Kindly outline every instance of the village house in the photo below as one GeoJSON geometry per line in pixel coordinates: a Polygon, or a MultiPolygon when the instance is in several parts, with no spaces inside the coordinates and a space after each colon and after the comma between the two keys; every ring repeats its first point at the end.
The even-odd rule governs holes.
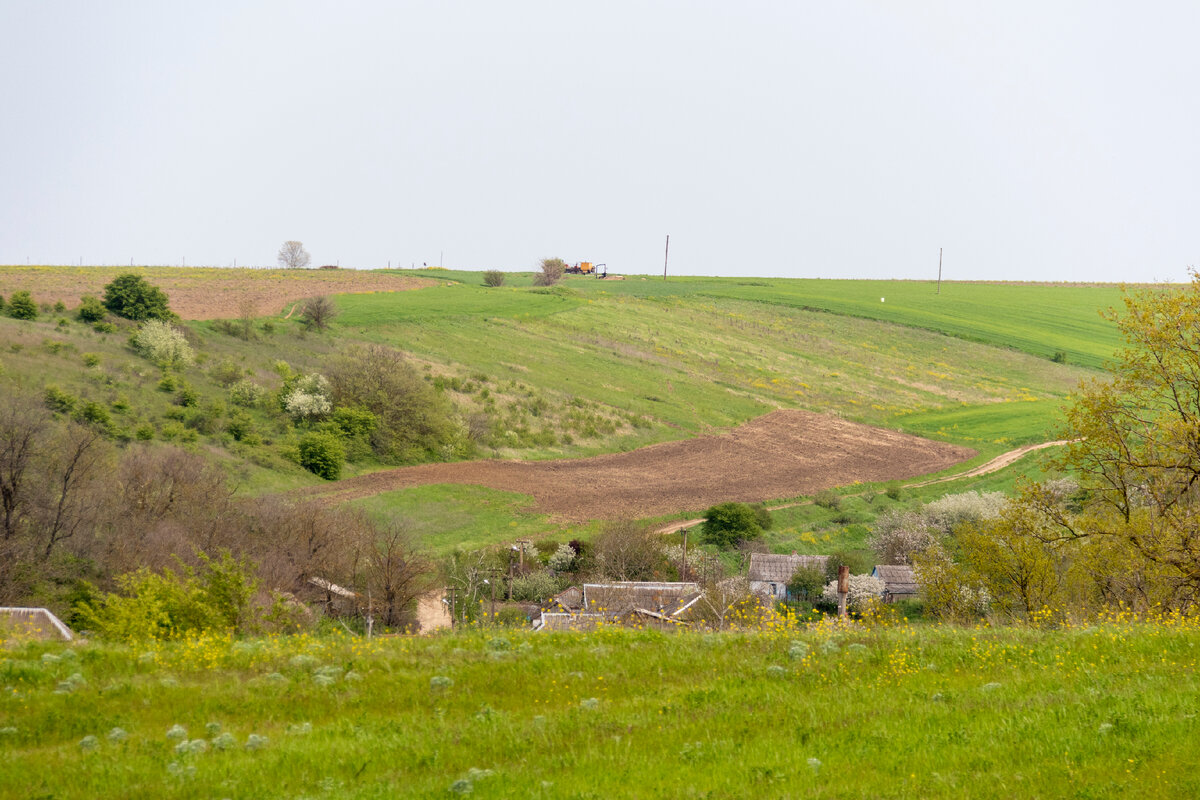
{"type": "Polygon", "coordinates": [[[689,624],[688,614],[702,594],[699,585],[692,582],[610,582],[571,587],[551,599],[533,624],[534,630],[588,630],[603,622],[664,628],[682,627],[689,624]]]}
{"type": "Polygon", "coordinates": [[[897,600],[916,599],[918,595],[918,587],[912,565],[877,565],[873,570],[871,575],[884,581],[885,587],[882,596],[883,601],[887,603],[895,602],[897,600]]]}
{"type": "Polygon", "coordinates": [[[812,555],[751,553],[748,575],[751,593],[781,602],[787,600],[787,586],[798,569],[805,567],[815,567],[825,572],[829,557],[824,555],[812,555]]]}

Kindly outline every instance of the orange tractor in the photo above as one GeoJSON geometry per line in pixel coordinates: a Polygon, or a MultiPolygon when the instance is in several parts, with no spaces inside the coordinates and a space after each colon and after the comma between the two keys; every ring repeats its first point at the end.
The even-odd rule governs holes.
{"type": "Polygon", "coordinates": [[[598,264],[584,261],[572,265],[565,268],[564,272],[570,274],[593,275],[600,277],[606,276],[606,265],[602,263],[598,264]]]}

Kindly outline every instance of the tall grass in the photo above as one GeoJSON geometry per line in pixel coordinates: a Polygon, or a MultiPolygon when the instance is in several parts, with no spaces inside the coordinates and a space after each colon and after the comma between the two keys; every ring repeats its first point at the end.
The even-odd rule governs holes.
{"type": "Polygon", "coordinates": [[[680,635],[612,629],[589,634],[539,634],[486,628],[433,637],[363,640],[346,637],[233,641],[220,637],[149,647],[31,645],[9,648],[0,664],[0,797],[321,797],[326,798],[445,797],[469,791],[481,797],[813,797],[824,798],[1193,797],[1200,793],[1200,750],[1196,749],[1200,635],[1194,620],[1151,624],[1125,621],[1053,630],[934,627],[849,628],[777,626],[768,632],[680,635]]]}

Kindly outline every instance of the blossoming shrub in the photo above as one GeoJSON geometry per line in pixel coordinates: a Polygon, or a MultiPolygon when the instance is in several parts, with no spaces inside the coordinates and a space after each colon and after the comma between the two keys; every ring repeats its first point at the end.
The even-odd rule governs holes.
{"type": "Polygon", "coordinates": [[[159,320],[148,320],[133,338],[133,344],[136,350],[149,360],[163,367],[180,367],[190,365],[194,359],[194,352],[182,332],[169,323],[159,320]]]}

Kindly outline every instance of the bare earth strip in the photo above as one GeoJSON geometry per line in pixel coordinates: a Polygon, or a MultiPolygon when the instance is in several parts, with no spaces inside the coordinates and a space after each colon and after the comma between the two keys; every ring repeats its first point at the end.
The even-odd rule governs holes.
{"type": "Polygon", "coordinates": [[[285,312],[289,303],[316,295],[408,290],[437,285],[434,280],[387,273],[350,270],[298,270],[233,268],[111,267],[34,267],[0,266],[0,295],[7,296],[17,290],[29,290],[37,302],[63,302],[70,308],[76,307],[83,294],[101,296],[105,285],[121,274],[130,273],[141,275],[168,294],[171,309],[185,319],[233,319],[249,309],[257,317],[285,312]]]}
{"type": "Polygon", "coordinates": [[[975,450],[849,422],[835,417],[797,410],[782,410],[771,413],[723,434],[655,445],[628,452],[583,459],[535,462],[485,461],[422,465],[376,472],[308,490],[333,502],[343,502],[407,487],[430,484],[470,484],[533,495],[538,510],[563,520],[634,519],[704,508],[723,501],[761,502],[854,483],[902,480],[939,471],[975,456],[975,450]]]}

